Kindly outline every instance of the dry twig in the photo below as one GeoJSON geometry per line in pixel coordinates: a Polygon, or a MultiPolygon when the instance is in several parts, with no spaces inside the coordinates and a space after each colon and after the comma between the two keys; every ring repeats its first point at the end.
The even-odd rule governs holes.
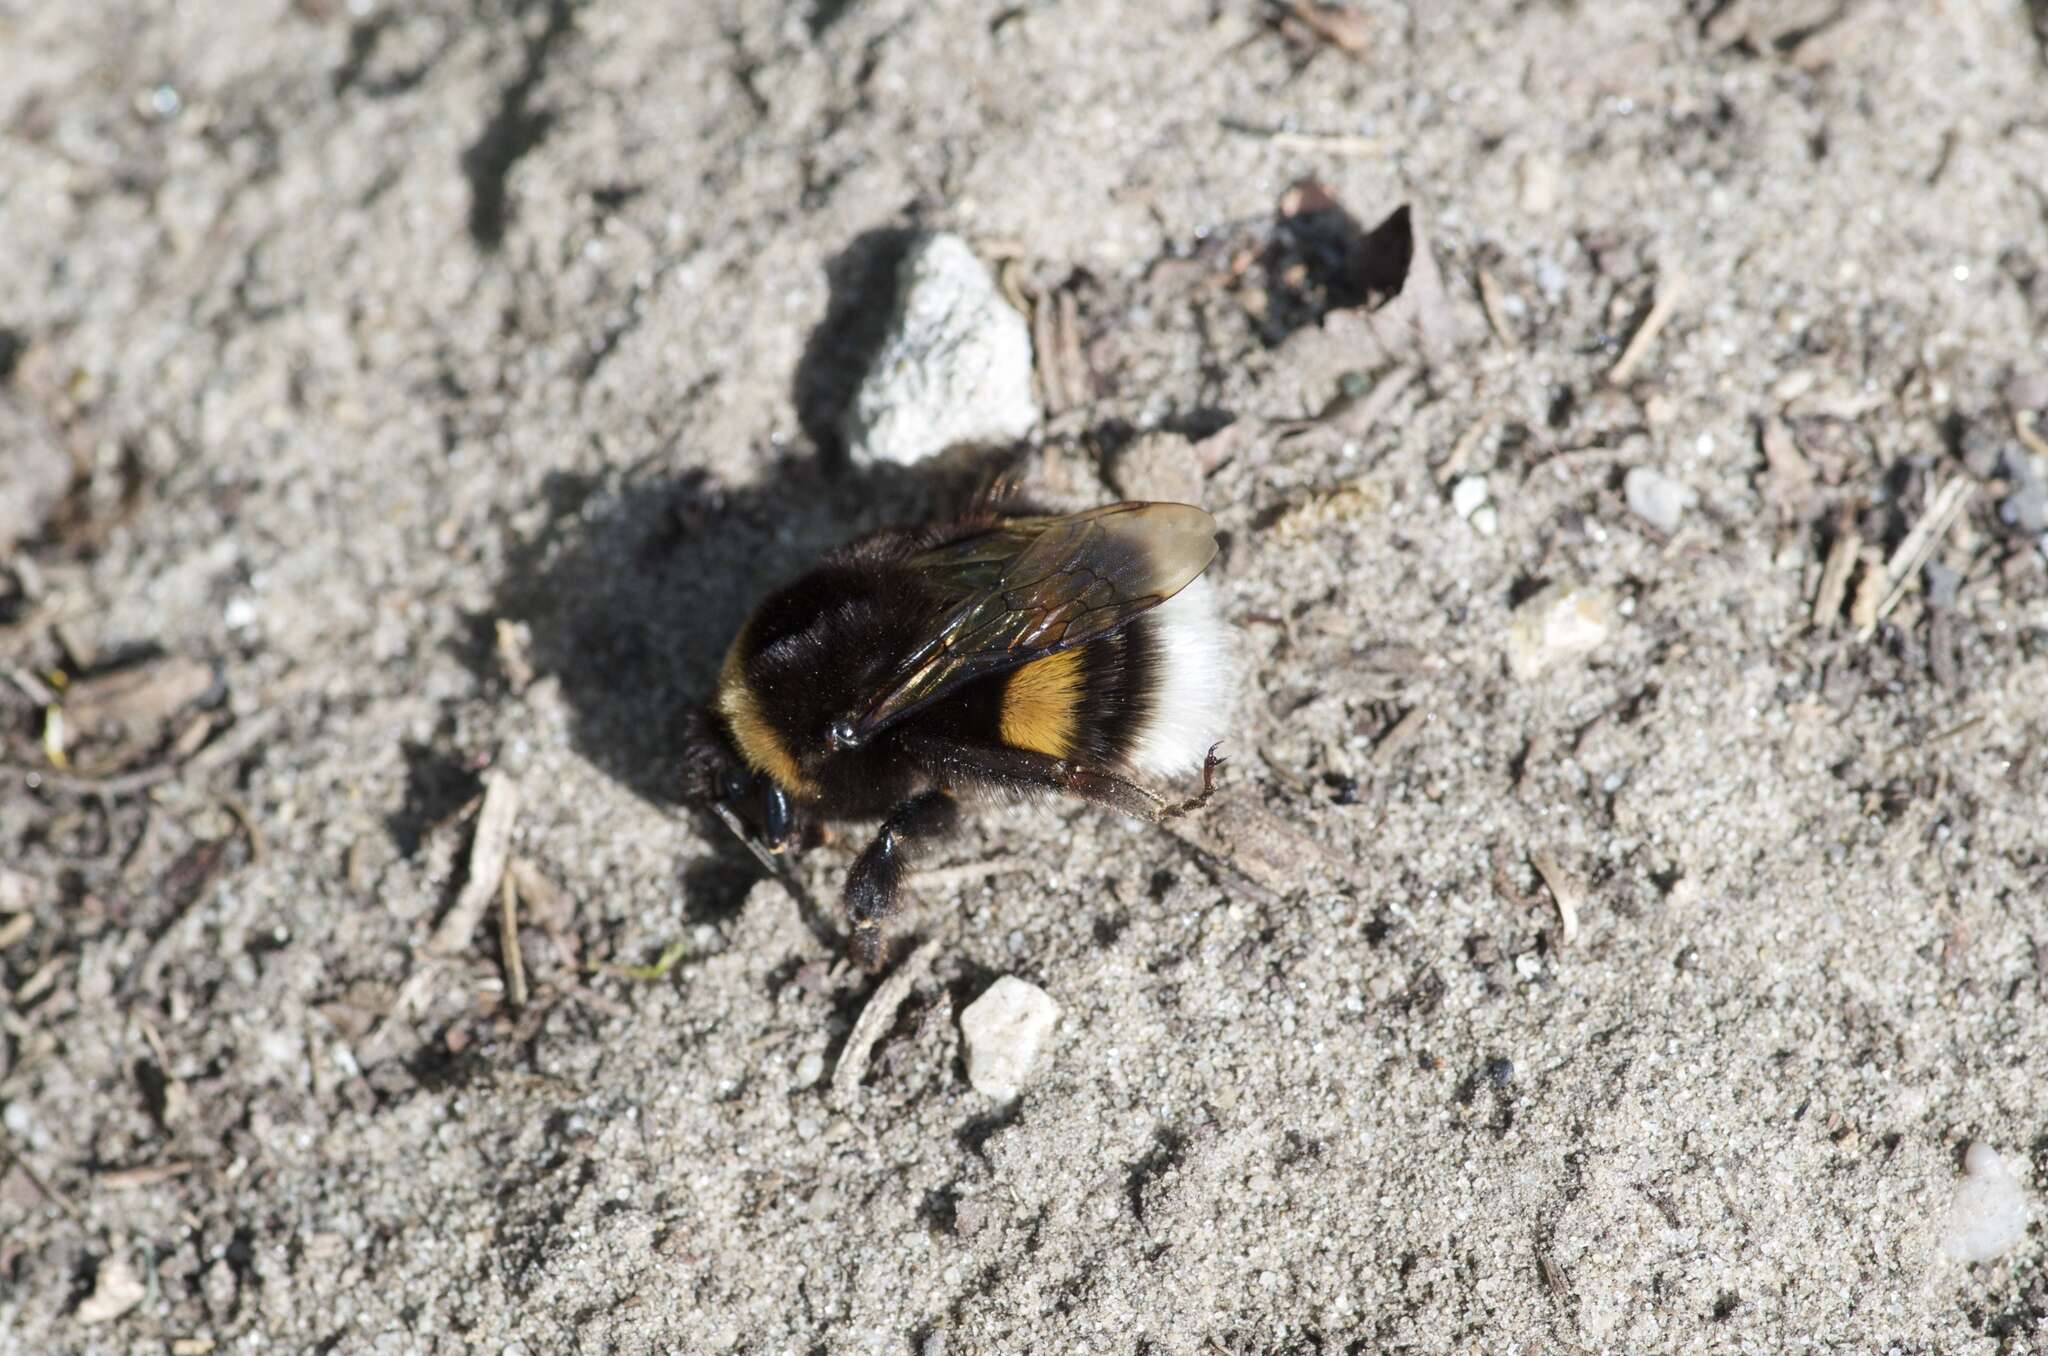
{"type": "Polygon", "coordinates": [[[456,954],[468,945],[480,920],[497,892],[506,867],[520,800],[518,783],[507,771],[495,770],[488,775],[471,848],[468,878],[460,895],[430,939],[427,951],[441,955],[456,954]]]}
{"type": "Polygon", "coordinates": [[[1373,748],[1370,755],[1371,760],[1377,767],[1389,764],[1395,755],[1418,735],[1431,719],[1427,708],[1416,706],[1407,711],[1373,748]]]}
{"type": "Polygon", "coordinates": [[[1825,563],[1813,602],[1810,624],[1817,629],[1831,626],[1840,613],[1846,597],[1849,578],[1862,546],[1862,539],[1853,522],[1853,515],[1845,510],[1825,563]]]}
{"type": "Polygon", "coordinates": [[[145,1187],[186,1175],[203,1166],[198,1160],[169,1160],[164,1162],[121,1169],[114,1169],[103,1172],[97,1178],[98,1185],[108,1190],[125,1190],[145,1187]]]}
{"type": "Polygon", "coordinates": [[[1584,892],[1577,880],[1567,873],[1548,849],[1535,849],[1530,854],[1530,861],[1554,897],[1560,917],[1562,942],[1568,945],[1576,939],[1579,932],[1580,906],[1584,899],[1584,892]]]}
{"type": "Polygon", "coordinates": [[[897,1011],[914,986],[923,979],[937,956],[937,939],[928,939],[914,950],[877,988],[863,1009],[848,1037],[832,1076],[831,1097],[834,1104],[843,1107],[848,1103],[866,1073],[875,1041],[893,1024],[897,1011]]]}
{"type": "Polygon", "coordinates": [[[1519,342],[1509,325],[1504,310],[1504,299],[1498,281],[1488,269],[1482,266],[1476,271],[1477,289],[1484,313],[1492,330],[1505,348],[1511,352],[1518,350],[1519,342]]]}
{"type": "Polygon", "coordinates": [[[1688,286],[1687,278],[1681,270],[1673,268],[1661,282],[1650,310],[1642,323],[1607,376],[1608,383],[1615,386],[1625,385],[1649,349],[1673,316],[1688,286]]]}
{"type": "Polygon", "coordinates": [[[524,1009],[528,999],[528,988],[518,934],[518,897],[512,873],[504,872],[501,877],[500,900],[500,942],[508,1000],[513,1009],[524,1009]]]}
{"type": "Polygon", "coordinates": [[[1883,576],[1885,589],[1873,615],[1859,632],[1859,640],[1868,640],[1876,627],[1900,602],[1911,583],[1933,556],[1942,539],[1967,506],[1975,487],[1968,477],[1958,473],[1941,486],[1922,515],[1886,562],[1883,576]]]}

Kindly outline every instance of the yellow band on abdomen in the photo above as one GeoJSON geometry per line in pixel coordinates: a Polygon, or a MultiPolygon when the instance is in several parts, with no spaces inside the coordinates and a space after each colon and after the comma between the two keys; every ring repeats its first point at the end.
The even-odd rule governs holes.
{"type": "Polygon", "coordinates": [[[1005,744],[1063,758],[1072,753],[1079,724],[1079,704],[1082,692],[1084,667],[1081,650],[1076,647],[1027,663],[1014,672],[1002,693],[999,733],[1005,744]]]}

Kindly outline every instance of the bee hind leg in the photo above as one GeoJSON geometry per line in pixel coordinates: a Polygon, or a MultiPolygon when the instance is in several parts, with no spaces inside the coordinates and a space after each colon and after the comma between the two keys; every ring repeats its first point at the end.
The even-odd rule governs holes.
{"type": "Polygon", "coordinates": [[[1108,768],[1013,746],[966,745],[940,741],[925,741],[911,745],[927,764],[957,784],[984,786],[1013,793],[1052,792],[1070,795],[1141,820],[1155,821],[1177,817],[1205,804],[1214,791],[1213,774],[1223,761],[1212,747],[1205,761],[1203,790],[1191,799],[1176,803],[1108,768]]]}
{"type": "Polygon", "coordinates": [[[1216,753],[1221,744],[1212,744],[1205,755],[1202,771],[1202,783],[1200,791],[1195,795],[1183,801],[1162,807],[1156,817],[1161,820],[1175,819],[1200,809],[1208,803],[1215,791],[1214,778],[1215,771],[1227,761],[1216,753]]]}
{"type": "Polygon", "coordinates": [[[907,866],[906,857],[922,841],[950,831],[958,822],[958,805],[950,790],[939,788],[922,792],[894,808],[849,872],[843,896],[851,930],[849,949],[866,970],[878,971],[886,958],[886,944],[881,924],[895,910],[907,866]]]}

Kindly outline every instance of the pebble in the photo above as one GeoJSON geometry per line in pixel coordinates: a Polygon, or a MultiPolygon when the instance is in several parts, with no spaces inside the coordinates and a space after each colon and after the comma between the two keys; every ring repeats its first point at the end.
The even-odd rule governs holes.
{"type": "Polygon", "coordinates": [[[2028,1203],[2025,1191],[2002,1158],[1985,1142],[1972,1143],[1965,1158],[1963,1180],[1959,1183],[1948,1210],[1940,1242],[1941,1250],[1950,1258],[1965,1262],[1985,1262],[2006,1253],[2022,1239],[2028,1223],[2028,1203]]]}
{"type": "Polygon", "coordinates": [[[1498,512],[1490,499],[1490,487],[1486,475],[1473,475],[1460,478],[1451,489],[1451,502],[1455,512],[1483,536],[1494,536],[1499,526],[1498,512]]]}
{"type": "Polygon", "coordinates": [[[1665,536],[1674,535],[1687,511],[1698,503],[1698,494],[1689,486],[1646,467],[1635,467],[1626,474],[1623,485],[1625,499],[1631,512],[1665,536]]]}
{"type": "Polygon", "coordinates": [[[1548,156],[1529,154],[1523,156],[1517,167],[1519,205],[1522,211],[1528,216],[1544,216],[1555,210],[1559,197],[1560,174],[1556,162],[1548,156]]]}
{"type": "Polygon", "coordinates": [[[2037,535],[2048,528],[2048,481],[2032,456],[2010,450],[2003,459],[2003,468],[2012,486],[2012,492],[1998,503],[1998,513],[2002,522],[2026,535],[2037,535]]]}
{"type": "Polygon", "coordinates": [[[1003,1101],[1015,1097],[1025,1082],[1059,1016],[1058,1004],[1040,988],[1012,976],[1003,976],[961,1013],[960,1019],[968,1078],[973,1087],[984,1095],[1003,1101]]]}
{"type": "Polygon", "coordinates": [[[100,1264],[92,1293],[74,1310],[74,1318],[82,1325],[108,1322],[124,1315],[141,1303],[147,1295],[147,1289],[135,1272],[125,1247],[119,1247],[100,1264]]]}
{"type": "Polygon", "coordinates": [[[898,270],[896,299],[887,332],[846,413],[845,430],[850,454],[857,463],[914,464],[957,444],[1008,442],[1021,438],[1037,425],[1041,413],[1033,387],[1032,347],[1026,319],[1004,299],[987,267],[960,236],[936,232],[913,243],[898,270]]]}
{"type": "Polygon", "coordinates": [[[1595,587],[1554,584],[1529,597],[1514,611],[1507,633],[1507,659],[1510,672],[1517,680],[1529,681],[1559,662],[1589,655],[1605,641],[1613,626],[1614,599],[1609,591],[1595,587]]]}
{"type": "Polygon", "coordinates": [[[811,1087],[820,1081],[824,1073],[824,1061],[820,1052],[812,1051],[802,1056],[796,1065],[794,1087],[799,1090],[811,1087]]]}
{"type": "Polygon", "coordinates": [[[1961,572],[1938,561],[1929,561],[1923,572],[1928,605],[1933,609],[1950,610],[1956,608],[1959,598],[1959,593],[1964,577],[1961,572]]]}

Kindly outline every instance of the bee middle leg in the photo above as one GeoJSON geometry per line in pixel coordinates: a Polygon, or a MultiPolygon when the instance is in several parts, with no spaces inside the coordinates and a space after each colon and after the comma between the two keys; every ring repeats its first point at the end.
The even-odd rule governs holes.
{"type": "Polygon", "coordinates": [[[870,971],[879,970],[886,951],[880,924],[895,909],[906,868],[906,853],[918,842],[950,831],[959,821],[958,803],[950,791],[942,787],[920,793],[896,807],[848,873],[844,893],[845,906],[852,931],[848,946],[858,961],[870,971]]]}

